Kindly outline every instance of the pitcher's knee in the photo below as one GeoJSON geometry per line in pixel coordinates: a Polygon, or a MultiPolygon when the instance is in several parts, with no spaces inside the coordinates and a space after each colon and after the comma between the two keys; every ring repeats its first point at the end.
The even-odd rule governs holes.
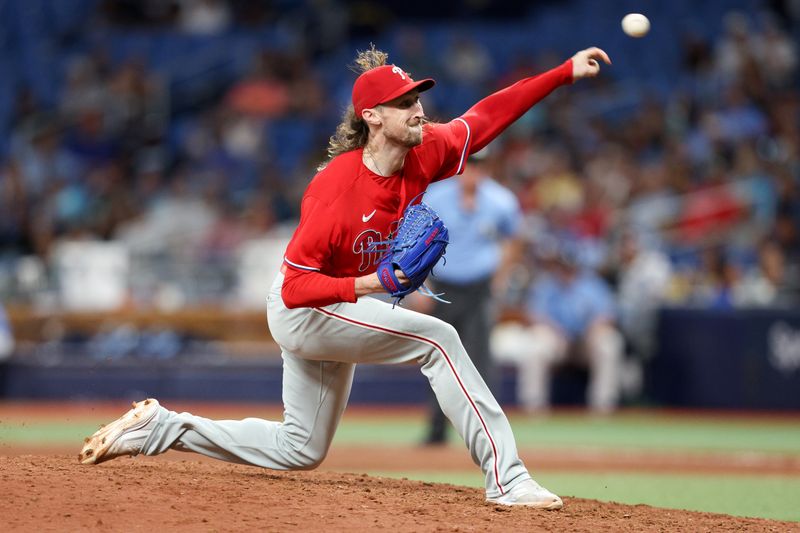
{"type": "Polygon", "coordinates": [[[287,468],[293,470],[312,470],[318,467],[326,457],[328,451],[327,447],[313,446],[310,440],[296,435],[285,434],[278,436],[277,442],[281,452],[280,454],[287,468]]]}
{"type": "Polygon", "coordinates": [[[448,323],[442,322],[441,326],[437,332],[437,333],[434,339],[446,349],[448,347],[461,345],[461,341],[458,333],[455,327],[448,323]]]}
{"type": "Polygon", "coordinates": [[[320,452],[311,450],[306,447],[301,448],[291,447],[287,450],[286,457],[290,470],[312,470],[317,468],[323,461],[327,454],[327,450],[320,452]]]}
{"type": "Polygon", "coordinates": [[[464,349],[457,331],[453,326],[442,321],[439,326],[428,338],[431,342],[428,343],[429,349],[428,357],[424,360],[446,356],[450,358],[456,358],[464,349]]]}
{"type": "Polygon", "coordinates": [[[294,457],[295,466],[294,469],[299,470],[314,470],[322,463],[326,455],[326,454],[315,455],[317,454],[296,453],[294,457]]]}

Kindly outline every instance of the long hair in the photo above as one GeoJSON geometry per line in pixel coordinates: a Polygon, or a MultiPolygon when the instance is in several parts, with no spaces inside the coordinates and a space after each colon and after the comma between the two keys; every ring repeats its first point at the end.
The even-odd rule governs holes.
{"type": "MultiPolygon", "coordinates": [[[[341,121],[334,133],[329,139],[329,144],[327,150],[328,158],[318,166],[318,171],[324,169],[333,158],[343,153],[363,147],[367,144],[369,133],[368,126],[360,116],[357,116],[351,103],[345,111],[341,121]]],[[[351,69],[359,74],[387,64],[388,54],[375,48],[375,44],[370,43],[370,49],[359,52],[351,69]]]]}

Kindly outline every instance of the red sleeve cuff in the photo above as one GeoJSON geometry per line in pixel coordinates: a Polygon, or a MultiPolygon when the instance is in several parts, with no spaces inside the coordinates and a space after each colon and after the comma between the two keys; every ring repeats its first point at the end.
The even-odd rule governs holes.
{"type": "Polygon", "coordinates": [[[567,83],[571,84],[575,82],[573,75],[573,62],[572,57],[563,63],[560,68],[563,72],[564,81],[565,85],[567,83]]]}
{"type": "Polygon", "coordinates": [[[336,303],[345,302],[354,303],[356,299],[354,277],[336,278],[316,272],[303,271],[289,266],[286,271],[281,293],[284,305],[288,308],[311,307],[322,307],[336,303]]]}
{"type": "Polygon", "coordinates": [[[346,277],[344,278],[340,278],[342,286],[340,294],[341,296],[341,301],[351,303],[355,303],[357,299],[355,291],[355,277],[346,277]]]}

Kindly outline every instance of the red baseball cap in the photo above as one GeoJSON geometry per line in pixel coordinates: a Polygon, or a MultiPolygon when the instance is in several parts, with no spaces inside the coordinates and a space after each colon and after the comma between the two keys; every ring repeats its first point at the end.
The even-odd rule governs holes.
{"type": "Polygon", "coordinates": [[[354,83],[352,94],[352,101],[356,115],[360,117],[363,110],[374,107],[382,103],[387,102],[417,88],[420,92],[430,89],[435,85],[435,81],[431,78],[415,81],[400,68],[394,65],[384,65],[369,70],[361,74],[354,83]]]}

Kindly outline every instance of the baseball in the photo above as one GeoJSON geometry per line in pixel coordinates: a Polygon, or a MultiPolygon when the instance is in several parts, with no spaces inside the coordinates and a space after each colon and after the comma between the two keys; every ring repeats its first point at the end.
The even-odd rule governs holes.
{"type": "Polygon", "coordinates": [[[650,28],[650,23],[648,19],[645,15],[638,13],[630,13],[623,18],[621,23],[623,31],[629,36],[639,38],[645,36],[648,32],[650,28]]]}

